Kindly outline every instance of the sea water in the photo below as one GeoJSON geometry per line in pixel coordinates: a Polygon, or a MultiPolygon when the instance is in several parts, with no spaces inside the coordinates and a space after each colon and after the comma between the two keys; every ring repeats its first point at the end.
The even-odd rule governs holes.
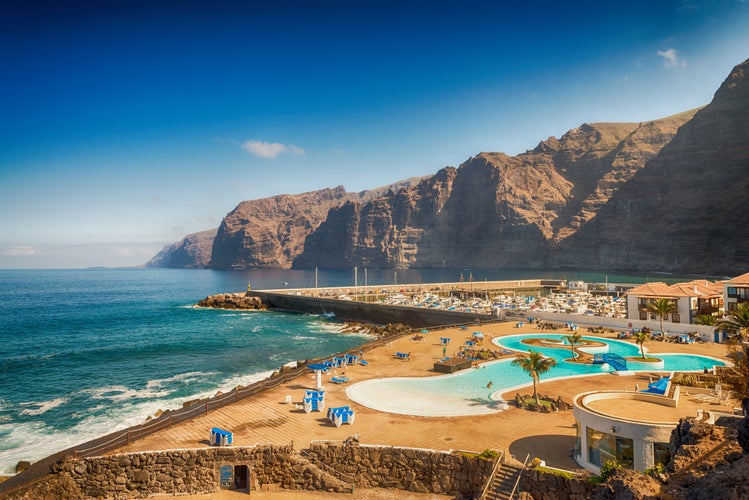
{"type": "Polygon", "coordinates": [[[341,334],[339,324],[319,316],[258,311],[232,311],[196,308],[192,306],[207,294],[246,290],[249,277],[268,287],[281,288],[299,273],[226,273],[196,270],[100,270],[0,271],[0,473],[12,473],[18,460],[35,461],[54,452],[122,428],[138,424],[159,410],[180,408],[185,401],[209,396],[260,380],[287,363],[351,349],[370,340],[362,335],[341,334]]]}
{"type": "MultiPolygon", "coordinates": [[[[323,270],[319,271],[281,270],[231,271],[156,269],[18,270],[0,270],[0,474],[12,473],[18,460],[34,461],[65,448],[141,422],[159,410],[180,408],[185,401],[212,395],[263,379],[284,364],[352,349],[369,340],[363,336],[341,334],[340,325],[328,319],[310,315],[247,311],[243,312],[193,308],[195,303],[209,294],[244,291],[250,283],[254,289],[339,286],[460,281],[460,277],[477,280],[548,278],[566,278],[562,272],[455,270],[359,270],[355,278],[353,270],[323,270]]],[[[604,281],[604,274],[574,273],[575,280],[604,281]]],[[[645,277],[608,275],[608,281],[643,282],[645,277]]]]}

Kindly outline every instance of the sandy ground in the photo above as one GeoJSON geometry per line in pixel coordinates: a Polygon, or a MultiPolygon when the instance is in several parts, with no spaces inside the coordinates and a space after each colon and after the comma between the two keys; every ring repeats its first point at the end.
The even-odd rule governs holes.
{"type": "MultiPolygon", "coordinates": [[[[519,329],[513,322],[489,324],[461,329],[432,330],[419,341],[409,336],[398,339],[389,344],[364,352],[369,366],[355,365],[328,375],[324,378],[327,406],[350,405],[356,412],[355,425],[336,428],[320,413],[307,413],[284,401],[289,394],[295,404],[300,402],[305,390],[315,388],[314,374],[306,375],[294,381],[140,440],[115,452],[130,452],[160,449],[207,447],[209,429],[217,426],[234,432],[234,446],[249,446],[260,444],[294,444],[295,448],[306,448],[312,440],[342,440],[356,432],[362,443],[398,446],[479,451],[489,448],[504,451],[512,459],[522,462],[527,455],[544,459],[549,466],[572,470],[580,470],[572,456],[575,437],[575,422],[572,410],[549,414],[526,411],[511,406],[509,410],[488,415],[452,417],[423,417],[379,412],[359,405],[345,397],[345,386],[329,383],[330,376],[345,374],[353,383],[374,378],[398,376],[437,376],[432,364],[442,356],[443,349],[439,342],[439,337],[452,337],[452,342],[447,354],[451,354],[478,329],[486,335],[484,346],[496,348],[488,343],[491,338],[520,333],[568,333],[561,329],[554,332],[536,330],[532,324],[519,329]],[[411,352],[411,361],[404,361],[393,357],[396,351],[411,352]]],[[[539,392],[571,401],[577,393],[597,390],[634,390],[635,384],[646,388],[649,378],[658,374],[642,374],[626,377],[603,375],[541,382],[539,392]]],[[[684,345],[651,341],[644,344],[649,352],[687,353],[700,354],[725,359],[726,346],[718,344],[698,344],[684,345]]],[[[433,495],[414,495],[400,491],[378,490],[358,490],[356,498],[445,498],[433,495]]],[[[302,498],[331,497],[329,493],[285,492],[253,492],[252,496],[258,498],[302,498]]],[[[246,494],[222,492],[185,498],[246,498],[246,494]]],[[[683,416],[696,415],[697,404],[683,398],[683,416]]],[[[514,396],[513,392],[503,396],[509,400],[514,396]]],[[[615,339],[615,334],[598,335],[615,339]]]]}

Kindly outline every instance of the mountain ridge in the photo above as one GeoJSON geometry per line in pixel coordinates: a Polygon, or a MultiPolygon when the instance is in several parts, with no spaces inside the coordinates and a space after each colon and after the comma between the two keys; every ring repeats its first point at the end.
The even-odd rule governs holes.
{"type": "Polygon", "coordinates": [[[446,167],[433,174],[353,195],[339,188],[242,202],[225,218],[214,239],[209,267],[226,270],[259,267],[303,268],[365,266],[387,268],[534,268],[636,270],[728,274],[749,269],[749,223],[749,209],[745,209],[749,160],[749,60],[736,66],[708,105],[657,120],[627,123],[585,123],[560,136],[541,140],[535,148],[515,156],[486,151],[466,160],[458,167],[446,167]]]}

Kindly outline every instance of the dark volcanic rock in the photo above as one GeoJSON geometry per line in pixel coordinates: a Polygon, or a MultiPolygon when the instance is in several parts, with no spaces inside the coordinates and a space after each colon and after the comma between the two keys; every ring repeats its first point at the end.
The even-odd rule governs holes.
{"type": "Polygon", "coordinates": [[[250,309],[254,310],[261,309],[267,309],[259,297],[251,296],[244,293],[227,293],[209,296],[199,302],[197,307],[202,307],[226,309],[250,309]]]}

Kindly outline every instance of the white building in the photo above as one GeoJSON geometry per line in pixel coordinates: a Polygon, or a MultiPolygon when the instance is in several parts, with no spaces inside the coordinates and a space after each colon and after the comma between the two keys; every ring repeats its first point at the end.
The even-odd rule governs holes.
{"type": "MultiPolygon", "coordinates": [[[[627,293],[627,318],[639,320],[661,320],[658,316],[648,310],[648,305],[660,299],[670,299],[676,306],[676,310],[663,319],[665,329],[667,329],[666,323],[682,323],[691,324],[697,315],[717,313],[722,307],[724,294],[724,284],[705,280],[694,280],[689,282],[670,285],[660,282],[653,282],[644,284],[631,289],[627,293]]],[[[749,282],[746,289],[749,293],[749,282]]]]}
{"type": "Polygon", "coordinates": [[[724,296],[725,312],[729,314],[735,309],[738,303],[749,302],[749,273],[747,273],[723,282],[724,296]]]}

